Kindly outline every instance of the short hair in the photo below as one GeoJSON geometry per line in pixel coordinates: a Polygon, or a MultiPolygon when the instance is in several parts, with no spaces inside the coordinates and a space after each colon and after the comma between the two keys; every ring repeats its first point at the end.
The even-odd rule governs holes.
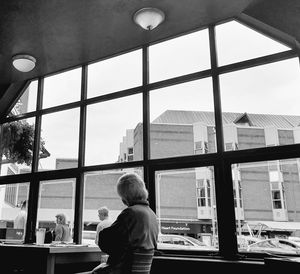
{"type": "Polygon", "coordinates": [[[109,211],[107,207],[105,206],[98,208],[98,213],[104,215],[102,216],[108,217],[109,213],[109,211]]]}
{"type": "Polygon", "coordinates": [[[138,174],[134,173],[126,173],[119,178],[117,184],[117,191],[122,200],[124,200],[129,204],[131,204],[136,201],[147,200],[148,196],[148,192],[146,188],[145,184],[143,180],[138,174]]]}
{"type": "Polygon", "coordinates": [[[60,219],[60,220],[62,224],[66,224],[66,218],[65,214],[61,213],[57,214],[55,217],[60,219]]]}

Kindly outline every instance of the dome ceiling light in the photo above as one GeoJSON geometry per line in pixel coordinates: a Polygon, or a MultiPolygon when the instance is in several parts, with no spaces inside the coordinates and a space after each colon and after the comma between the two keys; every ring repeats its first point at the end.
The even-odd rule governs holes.
{"type": "Polygon", "coordinates": [[[12,60],[13,66],[18,70],[22,72],[28,72],[35,68],[36,60],[34,57],[26,54],[19,54],[14,56],[13,55],[12,60]]]}
{"type": "Polygon", "coordinates": [[[162,23],[165,19],[165,13],[160,10],[156,8],[148,7],[140,9],[136,12],[135,13],[133,17],[134,22],[141,27],[146,30],[152,30],[162,23]]]}

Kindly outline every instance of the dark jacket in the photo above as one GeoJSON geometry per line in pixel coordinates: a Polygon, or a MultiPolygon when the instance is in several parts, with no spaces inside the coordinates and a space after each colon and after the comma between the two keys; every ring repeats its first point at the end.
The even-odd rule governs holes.
{"type": "MultiPolygon", "coordinates": [[[[151,210],[147,201],[139,201],[128,207],[122,211],[116,220],[111,226],[104,229],[99,233],[99,239],[98,244],[101,250],[109,255],[107,263],[110,265],[122,265],[124,269],[128,267],[131,261],[132,251],[141,249],[148,250],[156,249],[157,245],[158,229],[158,222],[155,213],[151,210]]],[[[127,273],[125,271],[121,273],[127,273]]]]}

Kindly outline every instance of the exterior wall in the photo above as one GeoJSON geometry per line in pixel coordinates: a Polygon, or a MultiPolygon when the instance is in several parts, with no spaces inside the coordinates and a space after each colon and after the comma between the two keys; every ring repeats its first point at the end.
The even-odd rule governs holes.
{"type": "Polygon", "coordinates": [[[300,203],[299,199],[300,195],[300,189],[299,184],[300,186],[299,170],[297,162],[294,160],[290,160],[289,166],[283,165],[282,166],[283,179],[284,183],[283,184],[285,192],[286,201],[286,205],[288,210],[288,219],[291,221],[299,221],[300,219],[300,203]]]}
{"type": "Polygon", "coordinates": [[[286,145],[293,144],[295,143],[294,139],[293,132],[292,130],[278,130],[279,144],[282,145],[286,145]]]}
{"type": "Polygon", "coordinates": [[[116,183],[118,179],[124,172],[120,173],[119,171],[115,173],[90,175],[85,175],[85,194],[84,209],[96,209],[102,206],[106,206],[112,210],[119,210],[124,207],[119,197],[116,192],[116,183]]]}
{"type": "Polygon", "coordinates": [[[151,158],[158,158],[180,156],[189,155],[193,155],[194,153],[193,133],[193,129],[191,125],[179,125],[157,124],[150,124],[150,136],[151,154],[151,158]]]}
{"type": "Polygon", "coordinates": [[[134,131],[134,161],[142,160],[143,158],[143,124],[141,123],[139,123],[136,127],[134,131]]]}
{"type": "Polygon", "coordinates": [[[160,184],[155,187],[159,188],[159,197],[157,203],[157,212],[159,212],[161,218],[172,219],[197,219],[197,210],[195,184],[196,179],[194,170],[191,170],[191,172],[186,172],[186,169],[185,172],[180,174],[168,174],[161,176],[159,183],[160,184]],[[189,196],[189,199],[185,198],[189,196]]]}
{"type": "Polygon", "coordinates": [[[266,166],[262,167],[254,166],[252,167],[245,164],[240,164],[241,172],[241,183],[243,196],[244,214],[246,220],[258,220],[256,219],[272,220],[272,205],[268,170],[266,166]]]}
{"type": "Polygon", "coordinates": [[[74,209],[75,185],[75,179],[69,179],[67,180],[63,180],[55,181],[57,180],[49,181],[42,181],[40,189],[41,196],[40,201],[39,208],[60,209],[74,209]]]}
{"type": "Polygon", "coordinates": [[[209,126],[207,127],[208,139],[208,153],[213,153],[217,152],[216,143],[216,139],[215,128],[213,126],[209,126]]]}
{"type": "Polygon", "coordinates": [[[237,128],[238,140],[238,145],[239,149],[248,149],[261,147],[265,147],[265,143],[264,130],[260,128],[243,127],[239,127],[237,128]]]}

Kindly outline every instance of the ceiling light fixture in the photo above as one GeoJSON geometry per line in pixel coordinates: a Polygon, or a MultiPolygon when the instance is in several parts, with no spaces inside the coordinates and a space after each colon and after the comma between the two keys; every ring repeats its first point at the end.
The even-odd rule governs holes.
{"type": "Polygon", "coordinates": [[[140,9],[136,12],[135,13],[133,18],[134,22],[144,29],[147,30],[152,30],[162,23],[163,22],[165,18],[165,14],[160,10],[156,8],[148,7],[140,9]]]}
{"type": "Polygon", "coordinates": [[[22,72],[28,72],[35,68],[36,59],[32,56],[25,54],[19,54],[14,56],[13,55],[12,60],[13,66],[18,70],[22,72]]]}

